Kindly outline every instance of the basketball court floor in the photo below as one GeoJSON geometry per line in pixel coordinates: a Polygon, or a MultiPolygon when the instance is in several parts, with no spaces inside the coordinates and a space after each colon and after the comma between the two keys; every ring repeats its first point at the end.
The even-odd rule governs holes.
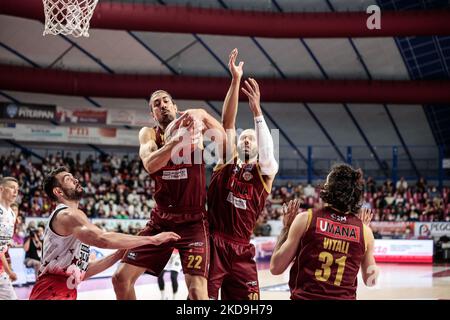
{"type": "MultiPolygon", "coordinates": [[[[365,300],[379,300],[414,299],[427,300],[450,299],[450,264],[436,265],[378,264],[381,270],[378,285],[372,288],[365,287],[360,276],[359,278],[358,299],[365,300]]],[[[258,264],[262,300],[289,300],[289,290],[287,284],[289,275],[288,271],[278,276],[271,275],[268,269],[268,262],[258,264]]],[[[110,277],[90,280],[82,283],[79,287],[78,300],[114,300],[115,296],[110,277]]],[[[156,277],[145,275],[138,280],[136,287],[137,300],[159,300],[161,297],[156,277]]],[[[183,274],[179,274],[179,288],[176,299],[183,300],[188,296],[183,274]]],[[[19,299],[28,299],[31,287],[15,288],[19,299]]],[[[172,290],[170,280],[170,273],[165,273],[166,285],[166,297],[172,300],[172,290]]]]}

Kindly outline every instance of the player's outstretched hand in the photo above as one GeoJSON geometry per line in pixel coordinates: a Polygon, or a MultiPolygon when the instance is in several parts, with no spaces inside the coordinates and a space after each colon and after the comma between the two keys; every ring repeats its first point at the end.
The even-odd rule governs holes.
{"type": "Polygon", "coordinates": [[[296,216],[299,212],[299,210],[301,203],[302,203],[300,199],[296,199],[289,201],[288,205],[284,204],[283,205],[283,223],[284,227],[288,227],[289,228],[296,216]]]}
{"type": "Polygon", "coordinates": [[[149,238],[152,238],[152,244],[157,245],[172,241],[178,241],[181,237],[177,234],[173,232],[163,232],[149,238]]]}
{"type": "Polygon", "coordinates": [[[249,105],[252,112],[254,116],[257,116],[262,115],[262,112],[260,104],[260,91],[259,86],[255,79],[251,78],[247,79],[249,80],[245,80],[244,85],[245,83],[245,89],[243,86],[241,89],[248,98],[249,100],[249,105]]]}
{"type": "Polygon", "coordinates": [[[12,282],[16,281],[18,277],[17,277],[16,273],[12,272],[13,273],[9,274],[9,277],[12,282]]]}
{"type": "Polygon", "coordinates": [[[238,53],[238,49],[236,48],[231,51],[229,58],[228,67],[229,69],[233,79],[240,80],[243,74],[243,67],[244,63],[242,60],[237,66],[236,64],[236,60],[238,53]]]}
{"type": "Polygon", "coordinates": [[[357,215],[360,220],[366,225],[369,226],[373,217],[373,211],[369,208],[361,208],[358,214],[357,215]]]}

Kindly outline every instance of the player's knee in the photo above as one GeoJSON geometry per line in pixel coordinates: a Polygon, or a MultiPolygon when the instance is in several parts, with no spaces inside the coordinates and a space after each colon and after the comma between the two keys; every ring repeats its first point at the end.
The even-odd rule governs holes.
{"type": "Polygon", "coordinates": [[[115,272],[112,278],[112,282],[115,290],[124,290],[130,287],[131,285],[131,279],[123,272],[124,271],[119,269],[119,270],[115,272]]]}
{"type": "Polygon", "coordinates": [[[204,294],[202,289],[201,286],[196,285],[192,285],[189,289],[189,298],[192,300],[197,300],[202,299],[204,294]]]}

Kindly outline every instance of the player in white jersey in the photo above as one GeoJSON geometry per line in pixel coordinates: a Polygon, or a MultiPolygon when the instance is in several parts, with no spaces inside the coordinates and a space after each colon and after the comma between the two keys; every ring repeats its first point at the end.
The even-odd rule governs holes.
{"type": "Polygon", "coordinates": [[[172,232],[163,232],[153,236],[135,236],[103,231],[88,220],[84,212],[78,209],[79,202],[83,194],[83,189],[76,178],[63,166],[52,171],[44,180],[44,189],[49,198],[59,204],[49,217],[49,221],[44,234],[43,249],[38,279],[30,295],[30,300],[75,300],[77,296],[77,285],[82,281],[109,268],[122,258],[124,251],[120,250],[100,260],[88,264],[90,245],[101,248],[116,249],[128,249],[149,244],[158,245],[171,241],[177,241],[180,237],[172,232]]]}
{"type": "Polygon", "coordinates": [[[0,179],[0,300],[16,300],[17,298],[11,282],[16,280],[17,276],[11,269],[5,255],[8,247],[12,242],[16,217],[15,213],[11,208],[11,206],[17,199],[19,188],[18,181],[12,177],[5,177],[0,179]]]}
{"type": "Polygon", "coordinates": [[[171,276],[172,291],[173,293],[172,299],[175,300],[178,289],[178,275],[180,271],[181,273],[182,268],[180,256],[179,252],[175,249],[172,254],[167,264],[164,269],[158,277],[158,284],[161,294],[161,300],[166,300],[165,289],[165,285],[164,276],[165,272],[170,272],[171,276]]]}

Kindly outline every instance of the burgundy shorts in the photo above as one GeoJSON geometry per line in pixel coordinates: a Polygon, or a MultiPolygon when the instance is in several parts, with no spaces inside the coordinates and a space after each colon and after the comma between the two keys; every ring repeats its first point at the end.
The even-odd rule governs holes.
{"type": "Polygon", "coordinates": [[[211,250],[211,258],[208,282],[208,294],[211,299],[218,299],[220,289],[222,300],[259,300],[259,287],[256,263],[254,259],[255,255],[255,249],[253,245],[247,242],[240,242],[224,235],[213,234],[210,242],[211,250]]]}
{"type": "Polygon", "coordinates": [[[157,276],[161,273],[169,260],[175,247],[179,251],[184,274],[203,276],[207,278],[210,256],[208,223],[206,219],[206,211],[186,213],[164,213],[157,209],[152,210],[151,219],[143,230],[138,234],[144,236],[151,236],[166,231],[171,231],[180,235],[181,239],[176,242],[169,242],[158,246],[154,245],[146,245],[128,250],[122,262],[132,265],[146,268],[147,273],[157,276]]]}
{"type": "Polygon", "coordinates": [[[30,295],[29,300],[77,300],[77,289],[69,289],[69,286],[67,284],[68,276],[59,275],[45,274],[38,278],[34,286],[30,295]]]}

